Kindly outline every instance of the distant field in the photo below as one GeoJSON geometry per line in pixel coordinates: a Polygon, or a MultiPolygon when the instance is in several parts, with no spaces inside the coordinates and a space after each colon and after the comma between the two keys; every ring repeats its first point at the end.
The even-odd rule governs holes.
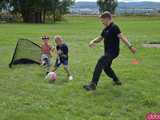
{"type": "Polygon", "coordinates": [[[116,87],[112,85],[112,81],[103,73],[96,91],[92,92],[87,92],[83,90],[82,86],[91,80],[92,74],[96,61],[103,53],[103,44],[99,44],[96,48],[92,49],[88,47],[88,42],[100,34],[101,30],[103,27],[97,17],[66,17],[65,21],[54,24],[0,24],[0,104],[0,120],[145,120],[145,115],[149,112],[160,112],[160,55],[160,49],[150,48],[145,48],[141,47],[143,43],[155,41],[160,41],[160,17],[116,17],[115,21],[121,28],[124,34],[128,36],[129,40],[139,49],[135,57],[140,61],[140,65],[132,65],[131,61],[134,57],[125,46],[121,43],[121,53],[118,59],[114,60],[113,67],[123,83],[122,87],[116,87]],[[7,68],[10,61],[18,38],[27,38],[39,44],[41,42],[40,38],[42,34],[47,34],[53,37],[56,34],[61,34],[69,45],[70,49],[70,68],[74,77],[74,81],[67,81],[66,76],[62,68],[57,71],[58,77],[57,81],[53,84],[51,84],[44,80],[44,70],[36,65],[32,65],[28,66],[22,65],[17,66],[12,69],[7,68]]]}

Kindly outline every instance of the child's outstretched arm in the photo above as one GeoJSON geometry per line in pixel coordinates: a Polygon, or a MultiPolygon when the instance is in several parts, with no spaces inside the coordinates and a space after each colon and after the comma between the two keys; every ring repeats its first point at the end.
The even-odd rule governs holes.
{"type": "Polygon", "coordinates": [[[50,50],[50,54],[52,57],[55,53],[55,47],[54,46],[52,47],[51,45],[50,50]]]}
{"type": "Polygon", "coordinates": [[[56,63],[51,66],[51,70],[52,72],[56,71],[57,67],[56,68],[57,61],[59,58],[58,59],[57,49],[54,48],[54,52],[53,52],[55,56],[56,60],[56,63]]]}

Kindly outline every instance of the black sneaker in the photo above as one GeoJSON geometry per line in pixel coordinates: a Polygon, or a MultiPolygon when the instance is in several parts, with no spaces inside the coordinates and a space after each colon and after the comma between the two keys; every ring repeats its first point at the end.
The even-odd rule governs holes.
{"type": "Polygon", "coordinates": [[[84,85],[83,88],[87,91],[97,90],[96,89],[96,84],[92,83],[88,84],[90,85],[84,85]]]}
{"type": "Polygon", "coordinates": [[[122,85],[121,81],[119,80],[115,80],[113,84],[116,85],[122,85]]]}

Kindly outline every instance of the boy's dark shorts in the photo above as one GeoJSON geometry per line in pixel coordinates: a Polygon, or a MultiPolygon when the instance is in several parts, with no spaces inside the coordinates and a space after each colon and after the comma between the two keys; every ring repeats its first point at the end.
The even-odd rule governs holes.
{"type": "Polygon", "coordinates": [[[60,67],[61,65],[61,64],[65,66],[69,65],[68,64],[68,60],[67,59],[61,60],[57,59],[55,63],[55,67],[60,67]]]}

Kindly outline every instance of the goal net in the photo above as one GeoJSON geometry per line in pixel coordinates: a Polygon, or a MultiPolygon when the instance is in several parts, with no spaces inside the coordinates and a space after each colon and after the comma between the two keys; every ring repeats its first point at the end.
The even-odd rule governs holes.
{"type": "Polygon", "coordinates": [[[16,46],[15,51],[14,51],[12,59],[9,65],[10,69],[13,65],[22,64],[40,64],[41,52],[41,47],[33,42],[27,39],[19,39],[16,46]]]}

